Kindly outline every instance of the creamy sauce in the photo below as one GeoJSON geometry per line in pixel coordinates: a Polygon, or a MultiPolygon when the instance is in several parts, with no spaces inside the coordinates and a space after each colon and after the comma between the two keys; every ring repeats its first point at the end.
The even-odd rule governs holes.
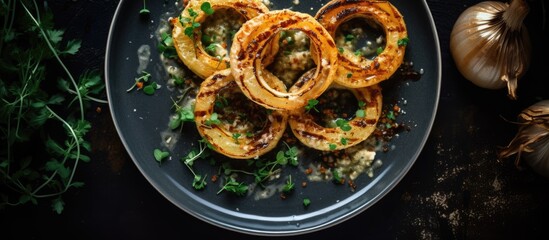
{"type": "Polygon", "coordinates": [[[280,33],[280,48],[272,64],[267,67],[270,71],[288,86],[292,86],[303,73],[315,66],[314,62],[311,56],[311,52],[309,51],[310,41],[307,35],[300,31],[285,31],[280,33]]]}
{"type": "Polygon", "coordinates": [[[228,58],[228,50],[230,47],[232,41],[232,37],[240,28],[245,21],[244,17],[232,9],[219,9],[214,12],[212,16],[207,17],[202,28],[202,43],[207,53],[215,57],[224,58],[228,58]]]}
{"type": "Polygon", "coordinates": [[[149,45],[142,45],[138,48],[137,53],[139,64],[137,68],[137,74],[141,74],[147,68],[150,61],[151,50],[149,45]]]}
{"type": "Polygon", "coordinates": [[[380,26],[373,22],[360,18],[355,18],[341,24],[337,31],[334,39],[339,49],[339,51],[344,53],[349,58],[354,58],[357,62],[363,57],[371,59],[375,57],[379,48],[385,48],[385,36],[380,26]]]}

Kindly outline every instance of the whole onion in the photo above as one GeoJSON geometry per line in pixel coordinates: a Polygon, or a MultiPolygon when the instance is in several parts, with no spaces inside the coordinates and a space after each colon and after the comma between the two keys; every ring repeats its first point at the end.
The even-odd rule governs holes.
{"type": "Polygon", "coordinates": [[[521,161],[525,161],[533,170],[542,175],[549,178],[549,100],[542,100],[523,110],[518,116],[519,131],[509,145],[502,149],[498,154],[500,158],[506,158],[516,154],[515,165],[520,168],[521,166],[521,161]]]}
{"type": "Polygon", "coordinates": [[[457,19],[452,30],[450,40],[450,48],[452,56],[459,71],[464,77],[479,87],[490,89],[500,89],[507,86],[510,99],[516,99],[516,89],[518,85],[518,80],[524,75],[530,64],[531,45],[527,29],[523,22],[530,9],[525,0],[510,0],[510,2],[488,1],[481,2],[466,9],[457,19]]]}

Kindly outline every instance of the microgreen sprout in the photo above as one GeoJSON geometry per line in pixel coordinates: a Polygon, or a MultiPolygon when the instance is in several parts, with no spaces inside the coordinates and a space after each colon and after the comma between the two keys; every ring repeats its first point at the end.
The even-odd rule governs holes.
{"type": "Polygon", "coordinates": [[[349,42],[355,39],[356,38],[355,36],[351,34],[347,34],[346,36],[345,34],[345,42],[349,42]]]}
{"type": "Polygon", "coordinates": [[[393,111],[388,111],[387,115],[386,115],[388,119],[392,120],[396,120],[396,119],[395,115],[393,111]]]}
{"type": "Polygon", "coordinates": [[[299,165],[298,157],[299,151],[296,146],[290,147],[287,143],[283,143],[286,145],[287,149],[286,151],[282,150],[278,151],[276,155],[276,159],[273,161],[266,161],[268,162],[260,161],[256,162],[258,169],[253,173],[255,180],[255,182],[261,184],[275,174],[281,171],[280,166],[285,166],[290,165],[295,167],[299,165]]]}
{"type": "Polygon", "coordinates": [[[247,192],[249,187],[242,182],[237,182],[233,177],[229,177],[224,185],[217,193],[218,194],[219,194],[223,191],[225,191],[233,193],[238,196],[244,196],[247,192]]]}
{"type": "Polygon", "coordinates": [[[377,55],[380,55],[383,51],[384,50],[383,47],[378,47],[376,50],[377,55]]]}
{"type": "Polygon", "coordinates": [[[305,107],[305,109],[308,113],[311,109],[313,109],[317,112],[319,111],[316,107],[316,106],[319,102],[319,100],[315,99],[310,99],[309,101],[308,99],[308,103],[305,107]]]}
{"type": "MultiPolygon", "coordinates": [[[[186,17],[179,16],[179,22],[184,26],[186,26],[184,30],[184,34],[193,40],[194,45],[196,45],[196,30],[200,28],[201,24],[199,22],[195,21],[199,14],[195,9],[189,8],[188,11],[190,18],[186,17]]],[[[214,10],[209,2],[203,2],[200,8],[206,15],[210,15],[214,13],[214,10]]]]}
{"type": "Polygon", "coordinates": [[[158,88],[159,90],[160,86],[156,82],[150,81],[151,75],[149,72],[143,70],[140,76],[136,78],[135,77],[135,82],[130,88],[125,91],[130,92],[136,88],[139,90],[139,89],[143,89],[143,92],[148,95],[153,95],[158,88]]]}
{"type": "Polygon", "coordinates": [[[208,15],[212,15],[214,13],[214,9],[212,8],[210,3],[209,2],[205,2],[201,4],[201,9],[204,13],[208,15]]]}
{"type": "Polygon", "coordinates": [[[241,135],[240,133],[234,133],[233,132],[232,137],[235,141],[236,144],[239,144],[239,139],[241,135]]]}
{"type": "Polygon", "coordinates": [[[291,192],[295,189],[295,184],[292,180],[292,176],[290,175],[289,174],[288,181],[287,179],[286,183],[283,188],[282,191],[287,194],[291,192]]]}
{"type": "Polygon", "coordinates": [[[304,198],[303,201],[303,205],[304,207],[308,207],[311,203],[311,200],[308,198],[304,198]]]}
{"type": "Polygon", "coordinates": [[[193,110],[189,107],[184,107],[186,108],[181,107],[177,106],[179,107],[175,110],[176,113],[172,119],[170,120],[169,125],[170,129],[176,129],[183,125],[184,122],[194,122],[194,114],[193,110]]]}
{"type": "Polygon", "coordinates": [[[221,120],[218,119],[218,114],[215,112],[211,114],[209,120],[208,118],[205,122],[205,124],[208,126],[218,125],[221,124],[221,120]]]}
{"type": "Polygon", "coordinates": [[[170,153],[167,151],[163,151],[159,149],[155,149],[154,148],[153,153],[155,159],[158,163],[162,163],[164,160],[170,156],[170,153]]]}
{"type": "Polygon", "coordinates": [[[200,148],[191,150],[185,157],[181,158],[181,161],[186,165],[193,175],[193,180],[192,185],[196,190],[200,190],[205,188],[206,184],[206,175],[204,176],[201,175],[196,173],[193,169],[194,162],[198,159],[203,159],[209,156],[209,152],[205,150],[211,147],[209,147],[209,143],[204,139],[203,139],[199,141],[199,147],[200,148]]]}
{"type": "Polygon", "coordinates": [[[407,45],[409,42],[409,38],[407,37],[400,39],[397,41],[397,45],[400,46],[407,46],[407,45]]]}
{"type": "Polygon", "coordinates": [[[344,119],[338,118],[335,122],[338,128],[339,127],[341,130],[346,131],[350,131],[352,127],[351,126],[348,121],[344,119]]]}
{"type": "Polygon", "coordinates": [[[366,105],[365,102],[361,101],[359,101],[358,104],[359,109],[355,112],[356,117],[363,118],[366,116],[366,113],[364,109],[363,109],[365,106],[366,105]]]}
{"type": "Polygon", "coordinates": [[[172,59],[176,59],[178,58],[177,51],[175,48],[171,34],[162,31],[161,35],[161,39],[158,44],[157,47],[158,52],[162,54],[165,58],[172,59]]]}
{"type": "Polygon", "coordinates": [[[143,6],[141,10],[139,11],[140,15],[146,15],[150,14],[150,10],[146,7],[146,0],[143,0],[143,6]]]}
{"type": "Polygon", "coordinates": [[[332,181],[337,184],[342,184],[346,181],[345,180],[341,175],[340,172],[336,169],[332,168],[331,170],[332,176],[332,181]]]}

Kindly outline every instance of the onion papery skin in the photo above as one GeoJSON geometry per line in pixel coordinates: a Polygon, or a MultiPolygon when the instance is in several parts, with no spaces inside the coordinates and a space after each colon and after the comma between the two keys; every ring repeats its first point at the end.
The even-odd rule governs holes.
{"type": "Polygon", "coordinates": [[[289,110],[297,109],[306,105],[310,99],[314,99],[321,95],[330,85],[335,77],[337,68],[337,51],[335,43],[330,34],[310,15],[285,9],[286,10],[276,10],[265,13],[244,23],[240,30],[235,34],[230,52],[230,67],[235,80],[245,95],[253,101],[267,108],[289,110]],[[317,54],[313,55],[317,63],[316,70],[313,76],[301,86],[295,87],[290,87],[291,91],[282,91],[272,86],[282,81],[267,69],[264,59],[269,57],[270,51],[266,50],[270,48],[276,40],[279,32],[285,30],[300,30],[311,39],[311,48],[317,49],[317,54]]]}
{"type": "Polygon", "coordinates": [[[385,80],[389,79],[402,63],[405,55],[406,45],[398,44],[399,41],[408,37],[406,25],[403,17],[397,8],[388,1],[365,1],[335,0],[329,2],[316,13],[315,18],[324,26],[331,36],[335,38],[336,31],[341,24],[353,18],[363,18],[374,21],[383,27],[386,40],[386,45],[382,52],[372,60],[362,57],[358,60],[351,56],[353,53],[346,51],[342,53],[338,52],[339,64],[337,77],[333,80],[341,85],[351,88],[359,88],[373,85],[385,80]]]}
{"type": "Polygon", "coordinates": [[[458,18],[454,24],[450,37],[450,50],[458,71],[469,81],[482,88],[491,89],[501,89],[507,86],[509,95],[512,99],[516,99],[517,82],[526,72],[530,64],[531,46],[528,32],[522,21],[528,12],[528,7],[524,0],[511,0],[511,5],[505,2],[491,1],[480,2],[466,9],[458,18]]]}
{"type": "Polygon", "coordinates": [[[546,177],[549,178],[549,129],[541,129],[541,126],[534,125],[529,127],[529,129],[525,129],[521,132],[525,134],[530,134],[535,137],[535,141],[530,144],[523,150],[522,157],[527,164],[537,173],[546,177]]]}
{"type": "Polygon", "coordinates": [[[515,155],[515,164],[520,170],[522,167],[521,161],[526,162],[534,171],[544,176],[549,178],[549,100],[542,100],[523,110],[518,116],[519,129],[516,135],[508,145],[500,150],[498,154],[498,158],[506,158],[515,155]]]}
{"type": "MultiPolygon", "coordinates": [[[[227,123],[213,125],[207,123],[214,111],[215,102],[218,95],[222,90],[230,89],[236,91],[240,91],[234,80],[230,69],[225,69],[216,72],[202,82],[196,98],[194,113],[196,126],[199,133],[205,139],[212,145],[214,150],[228,157],[235,159],[249,159],[258,157],[272,150],[277,144],[283,135],[287,126],[288,114],[284,111],[271,111],[261,131],[254,133],[253,136],[249,136],[244,132],[235,132],[236,129],[231,130],[227,123]],[[236,140],[233,136],[234,133],[240,133],[240,137],[236,140]]],[[[255,104],[251,102],[248,104],[255,104]]]]}
{"type": "MultiPolygon", "coordinates": [[[[179,57],[188,68],[199,77],[203,79],[207,78],[216,71],[228,68],[228,57],[221,59],[210,55],[206,52],[201,40],[202,36],[201,31],[195,29],[194,39],[184,34],[187,26],[183,26],[177,19],[175,19],[172,32],[172,36],[173,42],[179,57]]],[[[202,3],[209,2],[214,11],[218,9],[233,9],[244,17],[246,21],[262,13],[270,11],[260,0],[191,0],[183,10],[180,17],[185,18],[191,18],[188,9],[193,9],[198,15],[195,20],[198,23],[203,23],[208,16],[200,8],[202,3]]]]}
{"type": "Polygon", "coordinates": [[[339,150],[354,146],[367,139],[374,131],[382,111],[382,91],[380,85],[374,85],[363,88],[348,88],[334,83],[331,87],[350,90],[358,100],[365,103],[365,117],[355,117],[348,122],[351,127],[351,131],[345,131],[338,127],[331,128],[322,126],[315,121],[312,115],[303,108],[296,110],[290,112],[289,125],[295,137],[306,146],[315,149],[323,151],[328,151],[339,150]],[[342,138],[346,138],[346,145],[341,142],[342,138]],[[330,148],[330,144],[335,144],[335,149],[330,148]]]}

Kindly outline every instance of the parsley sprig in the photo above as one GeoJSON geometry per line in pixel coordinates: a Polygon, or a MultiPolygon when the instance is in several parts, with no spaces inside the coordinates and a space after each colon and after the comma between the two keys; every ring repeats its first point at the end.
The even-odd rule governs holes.
{"type": "Polygon", "coordinates": [[[40,199],[50,199],[52,210],[60,214],[64,208],[63,194],[73,188],[82,187],[85,183],[76,181],[75,176],[81,162],[90,162],[90,157],[86,155],[92,148],[86,137],[92,125],[86,118],[85,114],[92,102],[107,103],[95,96],[103,92],[104,86],[99,72],[91,70],[85,71],[77,79],[74,74],[64,63],[65,58],[77,54],[82,41],[71,39],[64,39],[64,30],[54,28],[53,13],[40,8],[36,1],[0,1],[1,22],[0,31],[2,33],[0,41],[0,91],[0,139],[2,147],[0,151],[0,188],[6,190],[1,193],[0,207],[13,206],[29,203],[38,204],[40,199]],[[58,75],[52,75],[57,67],[60,71],[58,75]],[[58,78],[57,85],[51,83],[52,79],[58,78]]]}

